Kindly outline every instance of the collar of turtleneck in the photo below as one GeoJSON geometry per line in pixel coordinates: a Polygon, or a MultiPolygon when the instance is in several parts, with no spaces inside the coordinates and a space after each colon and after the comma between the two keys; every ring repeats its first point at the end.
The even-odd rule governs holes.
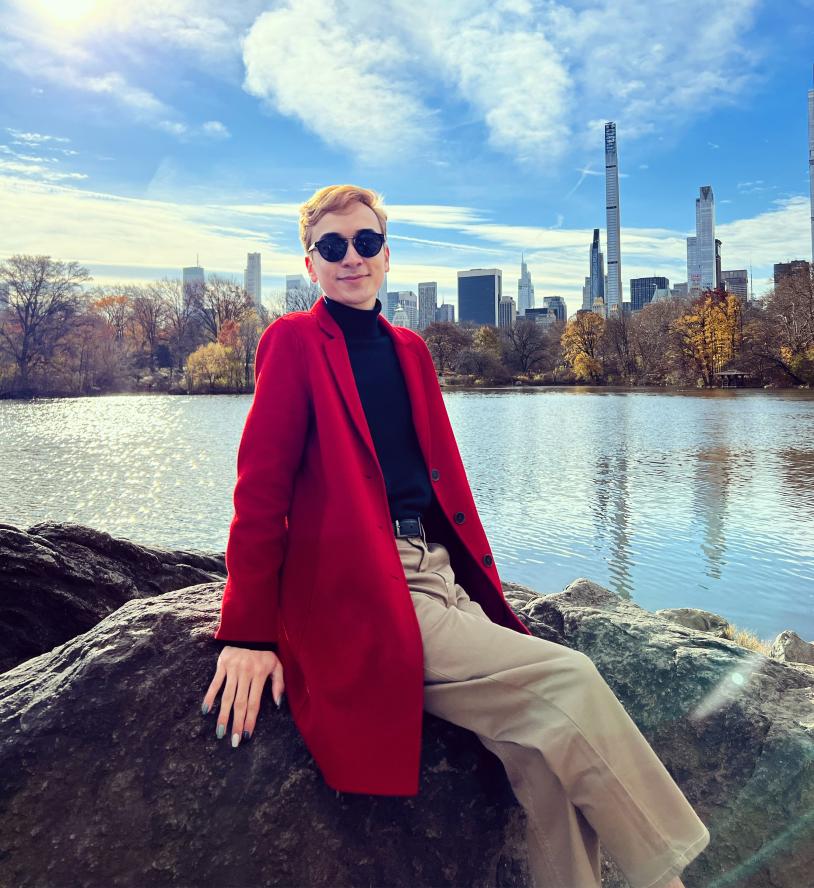
{"type": "Polygon", "coordinates": [[[373,339],[384,335],[379,325],[378,318],[382,308],[382,302],[377,298],[374,307],[370,309],[360,309],[335,301],[323,293],[322,297],[330,313],[341,329],[346,339],[373,339]]]}

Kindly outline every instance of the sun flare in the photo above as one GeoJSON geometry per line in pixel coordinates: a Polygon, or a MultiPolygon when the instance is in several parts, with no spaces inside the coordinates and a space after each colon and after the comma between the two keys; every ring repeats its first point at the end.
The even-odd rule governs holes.
{"type": "Polygon", "coordinates": [[[90,21],[107,3],[103,0],[34,0],[30,8],[34,9],[43,17],[56,24],[71,26],[80,26],[90,21]]]}

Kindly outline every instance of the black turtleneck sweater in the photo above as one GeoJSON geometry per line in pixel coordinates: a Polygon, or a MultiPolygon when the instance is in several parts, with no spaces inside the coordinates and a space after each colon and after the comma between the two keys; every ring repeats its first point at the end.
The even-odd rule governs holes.
{"type": "MultiPolygon", "coordinates": [[[[432,488],[414,427],[408,391],[393,343],[378,319],[382,306],[378,298],[373,309],[358,309],[333,300],[323,294],[322,298],[344,336],[356,385],[384,479],[392,520],[422,516],[429,507],[432,499],[432,488]]],[[[276,643],[222,641],[221,644],[263,650],[276,650],[276,643]]]]}

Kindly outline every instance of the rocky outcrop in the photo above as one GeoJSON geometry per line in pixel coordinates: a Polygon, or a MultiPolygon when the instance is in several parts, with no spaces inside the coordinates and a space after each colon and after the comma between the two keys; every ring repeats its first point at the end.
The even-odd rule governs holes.
{"type": "Polygon", "coordinates": [[[203,582],[226,578],[225,556],[188,551],[176,551],[140,545],[82,525],[44,522],[25,529],[0,522],[0,671],[4,671],[21,662],[51,649],[96,625],[100,620],[131,599],[148,597],[203,582]]]}
{"type": "MultiPolygon", "coordinates": [[[[284,706],[278,712],[267,688],[254,738],[235,749],[214,735],[214,719],[200,715],[200,702],[212,678],[217,647],[213,639],[223,582],[207,582],[147,597],[132,598],[81,635],[0,675],[0,883],[18,886],[378,886],[528,886],[522,837],[524,814],[515,801],[499,762],[468,732],[426,715],[420,795],[408,799],[335,794],[322,780],[284,706]]],[[[544,597],[524,587],[506,583],[508,600],[536,635],[583,651],[593,660],[710,829],[711,845],[682,875],[687,888],[716,884],[752,888],[797,888],[808,883],[814,862],[809,820],[814,800],[814,668],[775,661],[714,635],[661,618],[585,579],[544,597]]],[[[604,888],[626,885],[610,859],[603,861],[604,888]]]]}
{"type": "Polygon", "coordinates": [[[800,663],[814,666],[814,644],[805,641],[793,631],[787,630],[779,634],[771,646],[770,655],[774,658],[783,662],[800,663]]]}
{"type": "Polygon", "coordinates": [[[726,637],[730,625],[726,619],[712,612],[691,608],[671,608],[654,611],[656,615],[670,620],[686,627],[709,632],[717,637],[726,637]]]}

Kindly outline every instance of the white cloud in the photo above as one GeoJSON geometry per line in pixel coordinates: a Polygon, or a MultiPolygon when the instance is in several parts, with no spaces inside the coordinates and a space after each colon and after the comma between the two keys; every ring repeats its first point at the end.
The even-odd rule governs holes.
{"type": "Polygon", "coordinates": [[[55,142],[66,143],[70,141],[69,138],[31,132],[25,132],[7,127],[6,130],[17,143],[21,143],[29,145],[39,145],[48,142],[55,142]]]}
{"type": "Polygon", "coordinates": [[[205,122],[202,126],[202,130],[204,134],[214,138],[223,139],[230,138],[231,134],[225,125],[219,121],[215,120],[205,122]]]}
{"type": "Polygon", "coordinates": [[[371,23],[388,19],[378,14],[366,22],[354,18],[357,9],[337,0],[290,0],[284,5],[257,18],[245,40],[243,52],[246,68],[245,89],[284,114],[294,117],[327,143],[355,153],[361,160],[371,163],[392,161],[406,148],[420,146],[435,127],[433,116],[416,97],[418,80],[412,83],[407,72],[414,68],[400,40],[371,28],[371,23]]]}
{"type": "Polygon", "coordinates": [[[68,180],[82,180],[87,178],[86,174],[75,172],[64,172],[52,167],[47,167],[40,163],[21,162],[20,160],[8,161],[0,159],[0,173],[22,175],[49,182],[56,182],[68,180]]]}

